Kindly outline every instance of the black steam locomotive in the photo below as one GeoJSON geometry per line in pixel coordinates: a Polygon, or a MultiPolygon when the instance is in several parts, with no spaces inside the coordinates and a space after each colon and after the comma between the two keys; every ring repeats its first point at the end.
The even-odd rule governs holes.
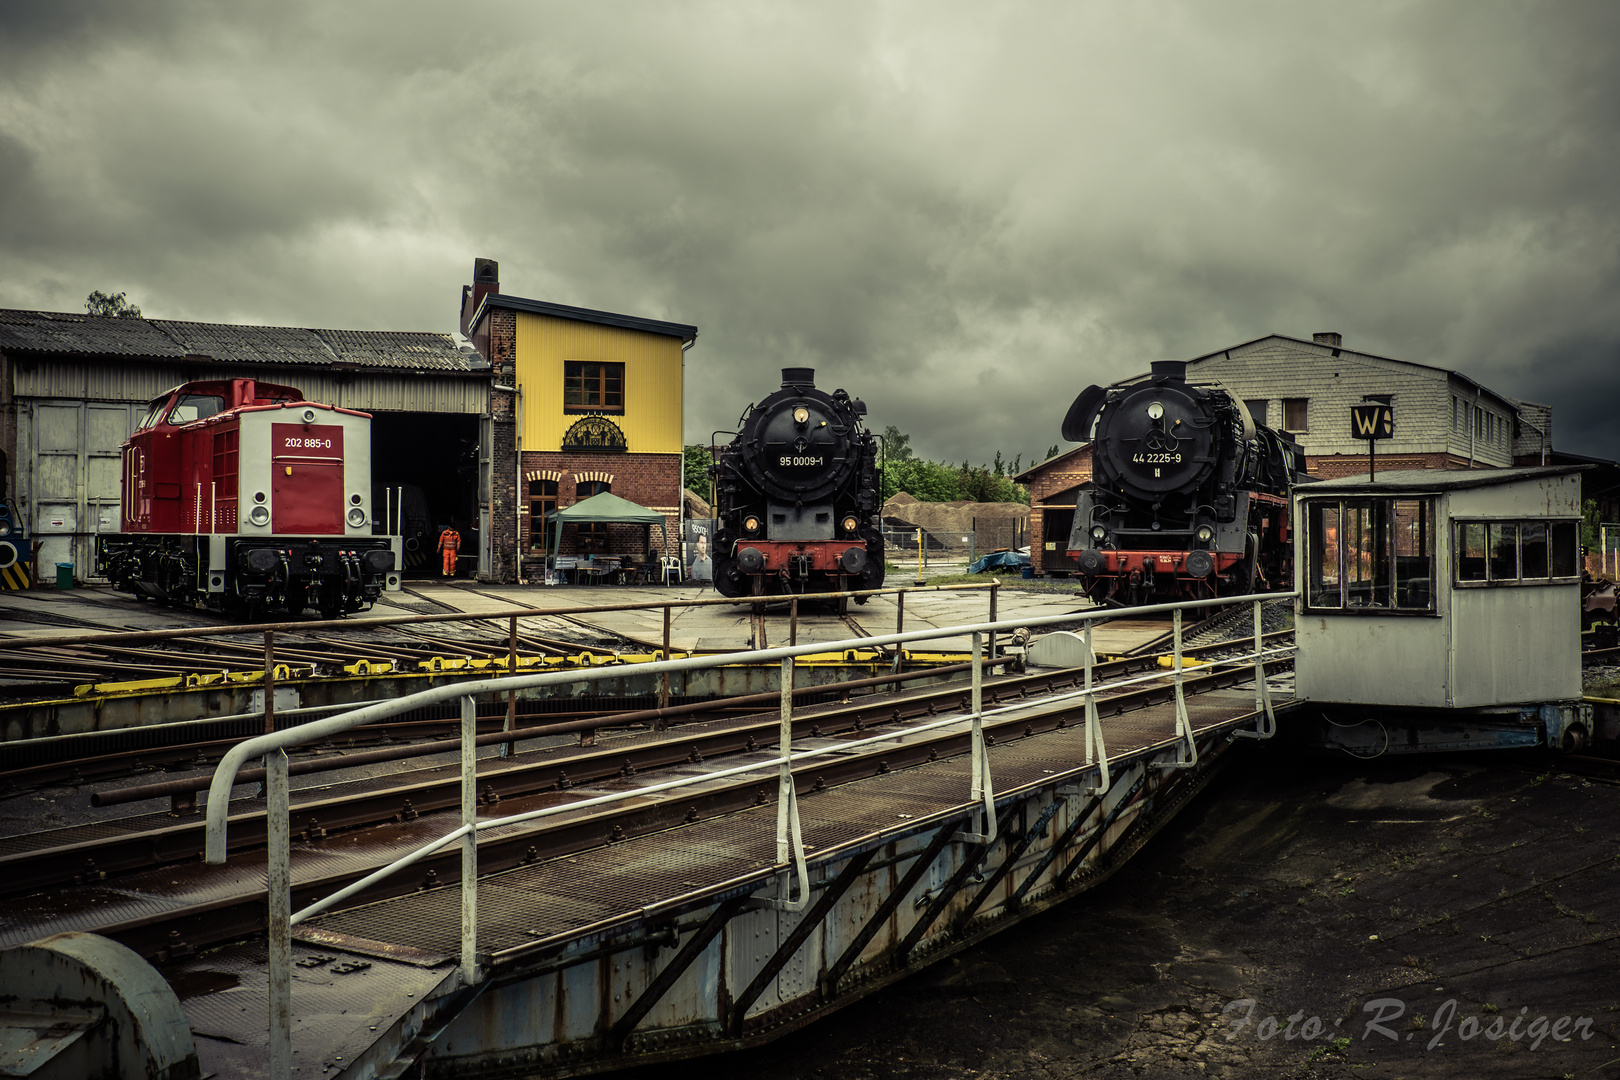
{"type": "Polygon", "coordinates": [[[725,596],[767,595],[871,589],[881,586],[884,576],[883,542],[878,523],[881,486],[876,437],[864,427],[865,404],[839,389],[829,394],[815,387],[813,368],[785,368],[781,388],[745,412],[731,442],[720,449],[714,467],[717,526],[713,564],[715,588],[725,596]]]}
{"type": "Polygon", "coordinates": [[[1067,550],[1076,559],[1086,592],[1096,601],[1129,606],[1287,588],[1293,578],[1288,495],[1305,468],[1302,448],[1284,435],[1254,423],[1243,402],[1217,386],[1188,383],[1184,361],[1154,362],[1150,376],[1106,388],[1091,385],[1076,398],[1063,423],[1065,439],[1092,442],[1093,479],[1081,489],[1067,550]]]}

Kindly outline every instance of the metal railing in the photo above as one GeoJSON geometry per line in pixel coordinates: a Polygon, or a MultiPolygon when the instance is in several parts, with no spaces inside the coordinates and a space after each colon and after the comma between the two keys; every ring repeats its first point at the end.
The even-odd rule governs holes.
{"type": "MultiPolygon", "coordinates": [[[[695,656],[636,665],[644,673],[674,673],[742,662],[782,664],[779,742],[776,757],[500,818],[477,819],[475,718],[477,696],[620,677],[624,666],[504,676],[437,688],[247,740],[228,751],[216,769],[207,800],[205,858],[212,865],[226,862],[230,794],[239,771],[250,759],[265,757],[266,775],[271,1078],[291,1077],[291,928],[458,841],[462,852],[460,978],[467,987],[481,979],[476,944],[478,891],[477,833],[776,766],[779,772],[776,895],[759,899],[784,910],[799,911],[808,903],[810,886],[792,775],[793,764],[894,738],[892,732],[796,753],[791,746],[793,658],[811,653],[905,643],[972,634],[972,690],[969,716],[949,715],[906,729],[915,734],[971,721],[969,797],[984,813],[977,831],[958,834],[957,839],[984,844],[996,839],[995,801],[983,729],[982,683],[984,646],[997,632],[1082,622],[1086,647],[1084,688],[1048,697],[1048,703],[1083,698],[1086,721],[1086,763],[1100,766],[1096,795],[1109,790],[1108,762],[1097,711],[1092,668],[1092,623],[1119,614],[1116,608],[1082,612],[936,628],[834,642],[784,646],[742,653],[695,656]],[[460,698],[461,704],[461,824],[439,838],[295,914],[291,910],[290,803],[286,748],[317,741],[407,711],[460,698]]],[[[1290,592],[1133,608],[1136,614],[1173,613],[1177,760],[1163,767],[1192,768],[1198,756],[1183,692],[1182,612],[1252,601],[1254,613],[1253,651],[1228,662],[1254,661],[1256,711],[1265,714],[1254,737],[1267,738],[1275,731],[1275,719],[1265,681],[1264,660],[1290,653],[1292,648],[1265,650],[1261,635],[1261,604],[1268,600],[1294,598],[1290,592]]],[[[1165,678],[1155,673],[1106,684],[1109,690],[1165,678]]],[[[992,714],[1030,706],[1024,702],[992,710],[992,714]]]]}

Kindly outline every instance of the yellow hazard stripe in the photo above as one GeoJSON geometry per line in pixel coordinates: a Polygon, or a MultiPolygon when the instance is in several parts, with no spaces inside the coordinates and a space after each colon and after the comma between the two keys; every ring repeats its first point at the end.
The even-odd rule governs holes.
{"type": "Polygon", "coordinates": [[[25,590],[31,588],[31,575],[27,564],[19,562],[0,569],[0,588],[8,590],[25,590]]]}

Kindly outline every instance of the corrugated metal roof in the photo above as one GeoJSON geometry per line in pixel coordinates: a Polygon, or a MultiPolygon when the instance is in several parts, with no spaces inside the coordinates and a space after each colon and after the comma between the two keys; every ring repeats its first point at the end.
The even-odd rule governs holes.
{"type": "Polygon", "coordinates": [[[95,317],[83,314],[0,309],[0,350],[179,358],[185,355],[185,349],[146,319],[95,317]]]}
{"type": "Polygon", "coordinates": [[[427,371],[457,373],[489,370],[487,362],[471,351],[461,349],[450,335],[424,332],[328,330],[103,317],[76,314],[0,309],[0,350],[141,357],[209,359],[222,364],[427,371]]]}

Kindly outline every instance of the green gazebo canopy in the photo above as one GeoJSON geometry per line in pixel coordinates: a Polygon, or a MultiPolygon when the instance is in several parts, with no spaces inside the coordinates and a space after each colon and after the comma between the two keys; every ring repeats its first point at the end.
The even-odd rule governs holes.
{"type": "Polygon", "coordinates": [[[663,531],[664,547],[668,552],[667,520],[663,513],[643,507],[610,492],[600,492],[551,515],[551,519],[555,524],[552,555],[554,565],[560,546],[561,527],[566,524],[625,523],[650,525],[657,522],[663,531]]]}

